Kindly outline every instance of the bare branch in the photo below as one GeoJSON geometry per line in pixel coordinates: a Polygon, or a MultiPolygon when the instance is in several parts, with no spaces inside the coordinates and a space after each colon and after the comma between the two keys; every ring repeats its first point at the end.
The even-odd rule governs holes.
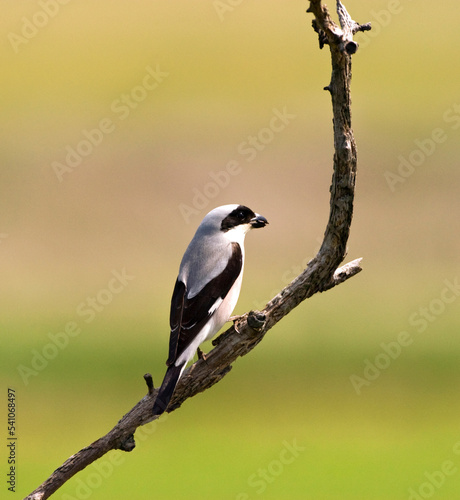
{"type": "MultiPolygon", "coordinates": [[[[337,9],[340,27],[332,20],[326,7],[318,0],[311,0],[308,12],[314,13],[313,27],[318,34],[321,48],[326,44],[330,47],[332,66],[331,83],[325,88],[331,93],[334,121],[334,153],[329,217],[322,245],[318,253],[309,263],[306,269],[278,294],[270,300],[262,311],[252,311],[237,319],[234,325],[212,342],[216,346],[206,357],[206,361],[200,359],[185,371],[177,386],[167,410],[168,414],[180,407],[183,402],[219,382],[232,369],[232,364],[238,357],[246,355],[261,341],[267,332],[302,301],[316,293],[325,291],[345,281],[361,271],[361,258],[339,267],[344,258],[352,219],[357,159],[356,146],[351,125],[351,104],[350,93],[351,71],[351,56],[359,47],[353,40],[353,33],[370,29],[370,24],[360,25],[352,20],[342,3],[337,0],[337,9]]],[[[147,373],[144,377],[148,388],[148,394],[141,400],[104,436],[72,456],[26,499],[31,500],[44,500],[51,495],[71,477],[111,450],[131,451],[135,447],[134,434],[137,428],[157,418],[152,415],[152,406],[159,389],[154,389],[151,376],[147,373]]]]}

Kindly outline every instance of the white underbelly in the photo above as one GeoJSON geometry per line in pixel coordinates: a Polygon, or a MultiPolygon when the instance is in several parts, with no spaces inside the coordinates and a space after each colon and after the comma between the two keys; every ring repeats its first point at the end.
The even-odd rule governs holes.
{"type": "Polygon", "coordinates": [[[192,342],[178,358],[175,363],[176,366],[189,361],[195,354],[198,347],[204,342],[213,338],[216,334],[228,320],[232,313],[237,303],[241,288],[243,273],[242,271],[225,298],[209,320],[192,342]]]}

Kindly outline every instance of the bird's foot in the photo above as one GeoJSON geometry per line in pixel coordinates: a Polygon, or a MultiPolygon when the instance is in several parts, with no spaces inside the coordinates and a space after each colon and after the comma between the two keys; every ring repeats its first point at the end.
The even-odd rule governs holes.
{"type": "Polygon", "coordinates": [[[206,361],[207,356],[198,346],[197,351],[197,356],[199,360],[202,359],[205,361],[206,361]]]}
{"type": "Polygon", "coordinates": [[[232,321],[234,322],[242,318],[244,316],[242,315],[236,315],[234,316],[230,316],[228,320],[228,321],[232,321]]]}
{"type": "Polygon", "coordinates": [[[240,333],[238,329],[237,324],[243,317],[243,315],[235,315],[237,316],[233,316],[229,317],[228,321],[232,321],[233,323],[234,330],[239,334],[240,333]]]}

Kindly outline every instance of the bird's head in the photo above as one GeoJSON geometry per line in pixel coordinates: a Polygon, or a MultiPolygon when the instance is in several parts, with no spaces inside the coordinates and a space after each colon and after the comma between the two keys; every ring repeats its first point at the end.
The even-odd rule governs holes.
{"type": "Polygon", "coordinates": [[[266,218],[254,212],[246,206],[233,204],[235,205],[227,205],[219,207],[210,212],[205,218],[205,219],[212,214],[213,219],[215,215],[217,221],[220,221],[220,231],[225,232],[236,230],[246,233],[251,229],[256,228],[261,228],[268,224],[268,222],[266,218]]]}

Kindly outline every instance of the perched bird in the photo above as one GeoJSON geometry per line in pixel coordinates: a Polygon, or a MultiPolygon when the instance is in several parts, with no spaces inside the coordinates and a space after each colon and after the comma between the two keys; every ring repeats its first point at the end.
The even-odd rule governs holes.
{"type": "Polygon", "coordinates": [[[229,319],[238,299],[242,282],[244,259],[244,237],[250,229],[264,227],[268,222],[266,218],[254,212],[246,206],[233,204],[218,207],[207,214],[200,224],[182,259],[171,302],[169,356],[166,363],[168,367],[152,410],[154,415],[161,415],[167,407],[177,383],[187,364],[198,350],[201,343],[212,338],[229,319]]]}

